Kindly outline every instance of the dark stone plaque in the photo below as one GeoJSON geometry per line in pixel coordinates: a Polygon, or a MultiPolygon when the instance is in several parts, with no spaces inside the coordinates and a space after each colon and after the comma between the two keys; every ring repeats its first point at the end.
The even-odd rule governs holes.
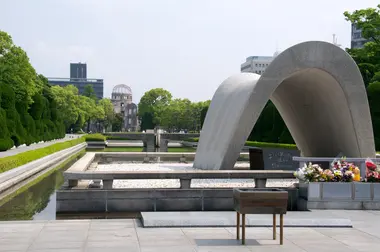
{"type": "Polygon", "coordinates": [[[263,148],[264,166],[264,170],[297,170],[299,167],[299,162],[295,161],[292,160],[293,156],[300,156],[300,151],[298,150],[291,149],[269,148],[263,148]]]}

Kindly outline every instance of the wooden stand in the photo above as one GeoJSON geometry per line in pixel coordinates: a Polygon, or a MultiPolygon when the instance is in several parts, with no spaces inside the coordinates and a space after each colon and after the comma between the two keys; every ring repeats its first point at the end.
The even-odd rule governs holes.
{"type": "Polygon", "coordinates": [[[273,240],[276,240],[276,214],[280,214],[280,245],[283,245],[283,216],[286,212],[287,202],[287,198],[288,196],[286,191],[282,191],[271,189],[264,191],[263,189],[259,191],[256,189],[250,192],[245,190],[234,189],[234,207],[236,211],[236,239],[239,240],[240,238],[240,215],[242,215],[242,244],[245,245],[245,234],[246,214],[272,214],[273,218],[272,228],[273,236],[273,240]]]}

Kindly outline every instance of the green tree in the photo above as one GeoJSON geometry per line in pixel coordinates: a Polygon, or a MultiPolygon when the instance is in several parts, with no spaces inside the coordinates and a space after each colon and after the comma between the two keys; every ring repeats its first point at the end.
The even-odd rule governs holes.
{"type": "Polygon", "coordinates": [[[201,127],[203,127],[204,121],[205,121],[205,117],[206,117],[209,106],[206,106],[202,108],[200,118],[201,127]]]}
{"type": "Polygon", "coordinates": [[[67,87],[53,86],[51,88],[51,92],[56,102],[57,109],[60,113],[64,123],[66,131],[68,131],[71,125],[77,122],[80,111],[78,107],[79,102],[78,89],[72,85],[65,86],[67,87]]]}
{"type": "Polygon", "coordinates": [[[146,92],[142,97],[138,105],[138,114],[141,119],[143,123],[145,113],[151,113],[153,116],[153,123],[156,125],[161,125],[164,114],[164,110],[166,109],[170,102],[172,98],[172,96],[170,92],[161,88],[156,88],[146,92]]]}
{"type": "Polygon", "coordinates": [[[112,125],[112,131],[115,132],[120,132],[122,130],[123,124],[123,118],[121,114],[116,114],[113,120],[112,125]]]}
{"type": "Polygon", "coordinates": [[[13,146],[13,144],[17,146],[24,143],[29,144],[43,140],[50,140],[64,136],[65,129],[61,114],[58,109],[56,98],[61,98],[60,93],[55,95],[46,78],[41,75],[38,75],[30,63],[26,53],[19,47],[13,44],[12,38],[6,33],[0,30],[0,87],[1,91],[0,126],[0,150],[3,151],[13,146]]]}
{"type": "Polygon", "coordinates": [[[373,82],[368,86],[367,90],[369,102],[371,110],[371,114],[373,127],[374,130],[376,150],[380,150],[380,82],[373,82]]]}
{"type": "Polygon", "coordinates": [[[19,115],[15,107],[15,94],[11,87],[4,83],[1,87],[1,107],[5,112],[6,122],[7,128],[10,134],[10,136],[16,146],[18,146],[25,143],[26,132],[21,123],[19,115]]]}
{"type": "Polygon", "coordinates": [[[347,12],[344,13],[346,20],[356,25],[356,27],[362,29],[362,36],[369,41],[361,48],[346,49],[356,62],[363,77],[364,82],[367,87],[367,91],[375,139],[375,144],[377,149],[380,149],[380,70],[380,4],[375,8],[369,8],[355,11],[351,13],[347,12]]]}
{"type": "Polygon", "coordinates": [[[153,121],[153,113],[147,112],[143,114],[141,118],[141,123],[140,127],[141,131],[145,131],[149,129],[154,129],[156,125],[153,121]]]}
{"type": "Polygon", "coordinates": [[[347,12],[344,12],[344,15],[347,21],[349,21],[354,24],[357,28],[362,29],[362,37],[370,41],[365,44],[363,48],[347,48],[346,50],[354,59],[358,65],[363,77],[366,87],[372,82],[379,80],[380,74],[379,75],[380,67],[380,5],[378,5],[377,8],[372,8],[357,10],[351,13],[347,12]]]}
{"type": "Polygon", "coordinates": [[[98,105],[102,107],[104,112],[104,118],[98,120],[103,124],[103,125],[106,130],[112,127],[112,123],[115,117],[115,114],[113,105],[110,99],[106,98],[102,98],[104,99],[99,100],[98,105]]]}
{"type": "Polygon", "coordinates": [[[84,87],[84,91],[83,95],[90,98],[94,100],[97,100],[97,97],[92,84],[88,84],[84,87]]]}
{"type": "Polygon", "coordinates": [[[11,36],[4,32],[0,30],[0,83],[5,83],[11,86],[15,94],[15,103],[26,102],[26,104],[30,104],[33,102],[32,97],[37,93],[41,91],[43,87],[42,87],[41,83],[36,80],[37,75],[33,67],[32,67],[26,54],[21,48],[14,45],[11,36]]]}

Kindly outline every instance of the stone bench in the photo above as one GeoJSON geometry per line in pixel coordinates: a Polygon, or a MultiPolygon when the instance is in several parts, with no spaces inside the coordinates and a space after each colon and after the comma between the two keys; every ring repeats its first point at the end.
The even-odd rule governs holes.
{"type": "Polygon", "coordinates": [[[293,171],[271,170],[260,170],[256,171],[250,170],[205,170],[183,171],[167,172],[169,171],[107,171],[109,172],[101,171],[74,171],[70,169],[64,173],[65,180],[69,180],[69,188],[71,185],[76,186],[79,180],[103,180],[103,189],[112,189],[113,184],[113,180],[147,179],[180,179],[180,189],[189,189],[191,184],[191,179],[255,179],[255,188],[265,188],[266,186],[267,179],[295,179],[293,171]]]}

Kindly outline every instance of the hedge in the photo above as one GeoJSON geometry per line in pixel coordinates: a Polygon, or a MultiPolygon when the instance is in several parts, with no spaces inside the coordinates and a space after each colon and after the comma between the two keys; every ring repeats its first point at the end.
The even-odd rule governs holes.
{"type": "Polygon", "coordinates": [[[292,149],[297,149],[297,146],[293,144],[289,144],[275,143],[259,142],[253,141],[246,141],[245,146],[249,146],[265,148],[275,148],[292,149]]]}
{"type": "MultiPolygon", "coordinates": [[[[293,149],[297,149],[297,146],[292,144],[273,143],[260,142],[250,141],[246,141],[245,146],[259,147],[266,148],[276,148],[293,149]]],[[[188,139],[184,139],[184,141],[191,142],[198,142],[199,140],[199,138],[186,138],[188,139]]]]}
{"type": "Polygon", "coordinates": [[[7,171],[25,164],[41,158],[54,153],[74,146],[84,142],[84,137],[79,138],[59,143],[53,144],[49,146],[33,150],[28,151],[11,156],[0,158],[0,173],[7,171]]]}
{"type": "Polygon", "coordinates": [[[86,142],[91,142],[104,141],[106,140],[105,136],[101,135],[103,134],[96,133],[94,134],[89,134],[84,137],[86,142]]]}
{"type": "Polygon", "coordinates": [[[106,136],[106,139],[109,140],[132,140],[134,139],[130,139],[126,137],[118,136],[106,136]]]}

